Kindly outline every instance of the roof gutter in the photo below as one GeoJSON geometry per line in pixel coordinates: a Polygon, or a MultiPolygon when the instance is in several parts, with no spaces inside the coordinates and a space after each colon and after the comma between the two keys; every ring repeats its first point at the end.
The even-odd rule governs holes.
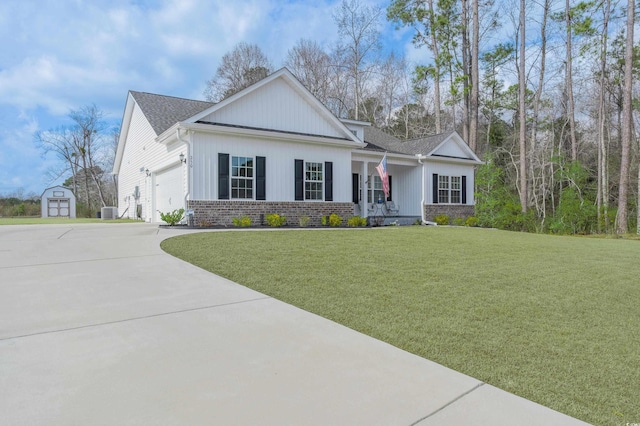
{"type": "Polygon", "coordinates": [[[420,204],[421,218],[421,222],[423,225],[426,224],[425,211],[424,205],[425,203],[425,165],[422,160],[426,157],[420,154],[416,154],[418,162],[421,166],[421,200],[420,204]]]}

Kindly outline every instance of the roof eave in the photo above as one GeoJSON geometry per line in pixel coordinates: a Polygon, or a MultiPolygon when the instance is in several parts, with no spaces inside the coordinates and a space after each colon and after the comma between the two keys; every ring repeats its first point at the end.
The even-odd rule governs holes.
{"type": "Polygon", "coordinates": [[[307,135],[294,133],[282,132],[275,129],[271,130],[255,129],[240,127],[231,127],[222,125],[210,124],[181,122],[173,126],[160,136],[156,140],[161,143],[166,143],[171,141],[171,136],[175,134],[175,131],[178,127],[204,133],[240,135],[290,141],[307,141],[327,145],[338,146],[351,149],[364,147],[366,144],[359,141],[353,141],[349,139],[339,139],[317,135],[307,135]]]}

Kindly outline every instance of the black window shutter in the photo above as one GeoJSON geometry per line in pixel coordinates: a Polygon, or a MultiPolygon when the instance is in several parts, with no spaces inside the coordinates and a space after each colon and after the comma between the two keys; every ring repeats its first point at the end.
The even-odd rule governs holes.
{"type": "Polygon", "coordinates": [[[467,204],[466,184],[466,176],[462,176],[462,184],[461,188],[462,192],[461,201],[462,199],[462,204],[467,204]]]}
{"type": "Polygon", "coordinates": [[[256,200],[266,200],[266,158],[257,156],[256,159],[256,200]]]}
{"type": "Polygon", "coordinates": [[[304,161],[296,159],[295,162],[295,200],[300,201],[304,200],[304,161]]]}
{"type": "Polygon", "coordinates": [[[352,201],[355,205],[359,203],[359,176],[357,173],[353,173],[355,174],[352,174],[352,201]]]}
{"type": "Polygon", "coordinates": [[[432,177],[432,186],[433,196],[432,203],[437,205],[438,201],[438,174],[433,174],[432,177]]]}
{"type": "Polygon", "coordinates": [[[325,162],[325,169],[324,173],[325,177],[325,201],[333,201],[333,168],[332,170],[333,162],[325,162]]]}
{"type": "Polygon", "coordinates": [[[389,193],[387,199],[387,201],[392,201],[392,176],[389,175],[388,178],[389,189],[389,193]]]}
{"type": "Polygon", "coordinates": [[[229,154],[218,153],[218,199],[225,200],[229,199],[229,190],[230,186],[229,177],[229,154]]]}

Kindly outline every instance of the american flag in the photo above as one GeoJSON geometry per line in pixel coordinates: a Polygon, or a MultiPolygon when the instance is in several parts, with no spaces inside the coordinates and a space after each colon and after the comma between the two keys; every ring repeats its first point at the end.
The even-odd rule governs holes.
{"type": "Polygon", "coordinates": [[[389,197],[389,182],[387,168],[387,164],[386,153],[376,169],[381,179],[382,183],[383,190],[385,197],[389,197]]]}

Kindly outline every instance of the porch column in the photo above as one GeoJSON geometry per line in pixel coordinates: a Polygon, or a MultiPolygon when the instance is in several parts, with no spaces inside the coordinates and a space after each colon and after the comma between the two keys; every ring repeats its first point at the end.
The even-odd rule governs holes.
{"type": "Polygon", "coordinates": [[[368,189],[367,184],[368,178],[367,173],[368,175],[368,161],[363,161],[362,165],[362,169],[360,174],[361,194],[361,198],[360,202],[361,208],[361,213],[362,217],[367,218],[368,216],[368,207],[367,203],[368,195],[368,189]]]}

